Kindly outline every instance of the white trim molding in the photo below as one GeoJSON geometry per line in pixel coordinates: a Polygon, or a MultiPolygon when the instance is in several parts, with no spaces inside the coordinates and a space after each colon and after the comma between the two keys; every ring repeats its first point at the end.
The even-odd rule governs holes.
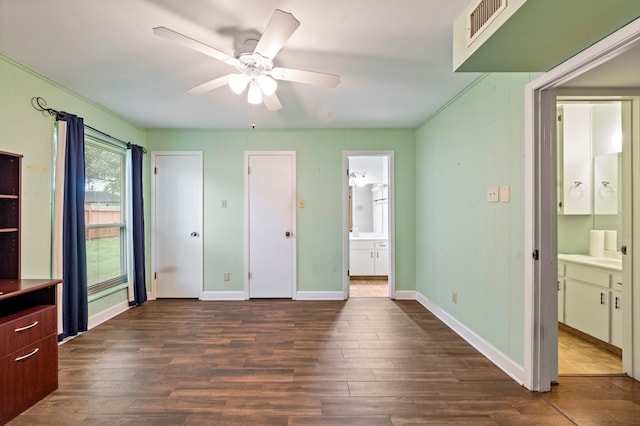
{"type": "Polygon", "coordinates": [[[524,376],[524,368],[510,358],[481,337],[451,315],[439,307],[422,294],[418,293],[417,301],[424,307],[444,323],[466,341],[486,357],[494,364],[518,383],[522,385],[524,376]]]}
{"type": "Polygon", "coordinates": [[[313,300],[334,300],[332,301],[340,300],[344,300],[344,291],[297,291],[296,296],[296,300],[304,300],[308,301],[313,300]]]}
{"type": "Polygon", "coordinates": [[[123,301],[107,309],[89,317],[88,322],[88,331],[95,327],[101,324],[130,309],[128,301],[123,301]]]}
{"type": "Polygon", "coordinates": [[[394,299],[397,300],[417,300],[417,298],[418,292],[414,290],[396,290],[394,299]]]}
{"type": "Polygon", "coordinates": [[[245,293],[244,291],[203,291],[200,296],[200,300],[205,301],[242,301],[246,300],[245,293]]]}

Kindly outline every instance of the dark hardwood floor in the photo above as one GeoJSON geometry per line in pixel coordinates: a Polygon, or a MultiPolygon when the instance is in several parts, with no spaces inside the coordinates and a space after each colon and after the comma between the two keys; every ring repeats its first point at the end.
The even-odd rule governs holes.
{"type": "Polygon", "coordinates": [[[131,310],[60,346],[60,388],[13,421],[12,425],[275,425],[420,425],[429,424],[517,425],[640,424],[640,383],[621,377],[566,378],[548,394],[529,393],[487,360],[415,301],[394,301],[384,298],[355,298],[345,302],[262,300],[242,302],[203,302],[191,300],[154,300],[131,310]]]}

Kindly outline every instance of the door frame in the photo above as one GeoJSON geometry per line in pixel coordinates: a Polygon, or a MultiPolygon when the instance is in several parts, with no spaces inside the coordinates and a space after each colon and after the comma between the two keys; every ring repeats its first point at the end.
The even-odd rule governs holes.
{"type": "Polygon", "coordinates": [[[151,167],[150,171],[151,179],[151,257],[151,282],[152,286],[149,296],[150,301],[157,298],[156,291],[157,287],[156,270],[156,220],[155,211],[156,193],[155,170],[158,156],[194,156],[198,157],[199,167],[199,172],[197,192],[199,196],[198,204],[195,209],[198,214],[198,226],[200,230],[200,234],[199,255],[197,260],[198,266],[198,275],[199,287],[198,296],[201,301],[204,290],[203,271],[203,246],[204,242],[203,227],[203,151],[151,151],[151,167]]]}
{"type": "MultiPolygon", "coordinates": [[[[640,48],[640,20],[636,20],[528,84],[525,89],[525,199],[524,326],[524,371],[523,384],[531,391],[549,391],[558,369],[554,370],[553,348],[557,346],[557,334],[550,331],[557,328],[557,297],[555,287],[548,284],[557,281],[557,247],[555,121],[556,90],[566,82],[634,48],[640,48]]],[[[628,284],[622,297],[628,302],[624,304],[624,324],[634,327],[624,332],[625,349],[628,353],[623,368],[631,376],[640,380],[640,321],[634,317],[633,308],[640,306],[640,285],[635,285],[639,279],[632,275],[632,262],[639,266],[640,249],[637,253],[633,250],[634,242],[640,246],[639,229],[633,229],[628,254],[623,260],[624,279],[628,284]]],[[[638,194],[638,188],[633,188],[635,205],[627,207],[637,211],[640,200],[635,199],[638,194]]],[[[638,147],[639,138],[636,131],[633,137],[633,144],[638,147]]],[[[637,148],[633,154],[635,162],[638,155],[637,148]]],[[[638,119],[638,112],[634,111],[634,119],[638,119]]],[[[607,90],[606,94],[612,94],[613,90],[607,90]]]]}
{"type": "Polygon", "coordinates": [[[349,297],[350,280],[349,271],[349,250],[350,246],[349,241],[349,204],[349,200],[348,157],[353,156],[386,156],[388,159],[389,186],[388,191],[388,231],[389,253],[388,298],[395,299],[396,295],[395,276],[395,203],[394,162],[394,151],[386,150],[360,150],[356,151],[342,151],[342,180],[343,222],[342,236],[343,242],[343,296],[346,301],[349,297]]]}
{"type": "Polygon", "coordinates": [[[244,151],[244,239],[244,296],[245,300],[250,300],[250,286],[249,277],[250,261],[249,257],[250,249],[249,220],[249,156],[255,156],[288,155],[292,157],[292,191],[293,199],[291,205],[292,234],[291,238],[292,244],[292,300],[297,300],[297,200],[297,164],[296,151],[286,150],[281,151],[271,150],[266,150],[262,151],[244,151]]]}

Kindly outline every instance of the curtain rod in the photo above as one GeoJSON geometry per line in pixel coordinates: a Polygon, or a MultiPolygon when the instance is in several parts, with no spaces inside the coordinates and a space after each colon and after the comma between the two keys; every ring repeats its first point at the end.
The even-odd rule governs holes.
{"type": "MultiPolygon", "coordinates": [[[[47,113],[51,116],[55,116],[57,120],[64,120],[66,115],[66,111],[60,111],[47,107],[47,101],[41,97],[32,97],[32,103],[35,109],[47,113]]],[[[84,127],[123,144],[129,149],[134,145],[130,142],[126,142],[118,138],[112,136],[104,132],[86,124],[84,124],[84,127]]],[[[143,147],[143,152],[147,154],[147,149],[143,147]]]]}

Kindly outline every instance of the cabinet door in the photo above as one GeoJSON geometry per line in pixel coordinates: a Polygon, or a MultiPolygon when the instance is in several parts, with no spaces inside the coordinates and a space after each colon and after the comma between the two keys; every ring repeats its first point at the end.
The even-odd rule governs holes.
{"type": "Polygon", "coordinates": [[[350,276],[369,275],[374,275],[374,253],[373,249],[350,249],[350,276]]]}
{"type": "Polygon", "coordinates": [[[0,359],[0,424],[4,424],[8,419],[20,412],[23,401],[23,394],[21,390],[21,370],[15,366],[14,358],[7,356],[0,359]]]}
{"type": "Polygon", "coordinates": [[[610,291],[586,284],[570,279],[566,279],[565,296],[565,323],[570,326],[604,341],[609,342],[609,299],[610,291]]]}
{"type": "Polygon", "coordinates": [[[592,192],[591,183],[592,169],[591,165],[592,159],[591,141],[592,137],[592,110],[590,105],[583,104],[577,105],[563,105],[563,138],[562,142],[563,150],[563,211],[564,215],[577,214],[591,214],[591,199],[592,192]]]}
{"type": "Polygon", "coordinates": [[[622,306],[622,293],[618,291],[611,292],[612,300],[611,328],[611,339],[610,343],[617,347],[622,348],[623,329],[622,306]]]}
{"type": "Polygon", "coordinates": [[[378,249],[375,251],[374,268],[375,275],[384,276],[388,275],[389,271],[388,249],[378,249]]]}

